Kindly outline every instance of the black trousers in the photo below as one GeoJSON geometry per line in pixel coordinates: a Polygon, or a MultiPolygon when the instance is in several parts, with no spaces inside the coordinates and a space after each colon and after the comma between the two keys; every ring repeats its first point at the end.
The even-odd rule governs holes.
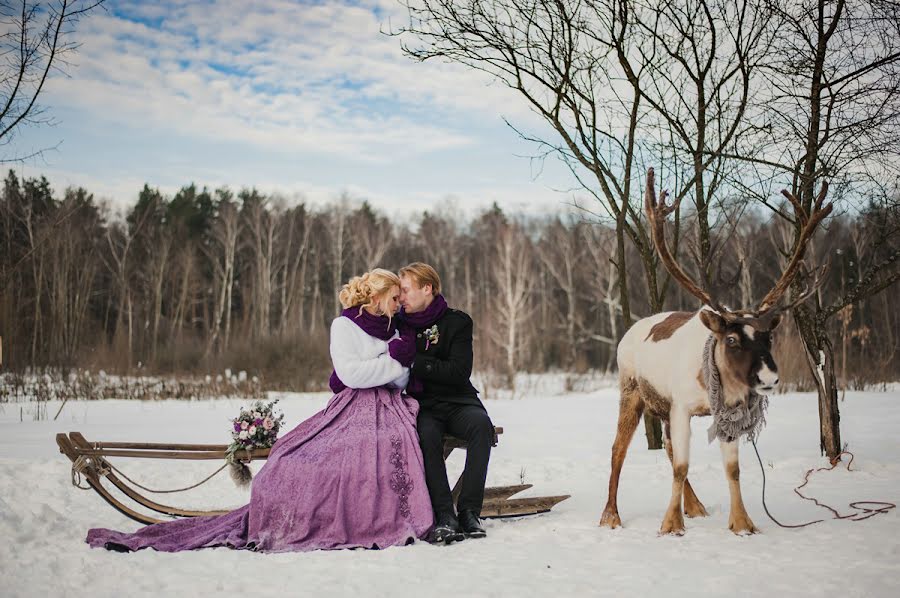
{"type": "Polygon", "coordinates": [[[494,426],[485,409],[479,405],[460,404],[443,401],[436,401],[422,406],[418,415],[417,425],[421,448],[423,453],[426,481],[435,513],[453,512],[453,501],[443,454],[443,435],[447,433],[467,441],[467,451],[461,489],[457,504],[459,511],[470,510],[480,515],[483,502],[487,471],[494,434],[494,426]]]}

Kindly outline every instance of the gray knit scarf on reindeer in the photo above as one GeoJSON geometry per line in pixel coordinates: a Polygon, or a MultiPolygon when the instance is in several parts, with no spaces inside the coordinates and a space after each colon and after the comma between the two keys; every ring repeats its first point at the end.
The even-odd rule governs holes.
{"type": "Polygon", "coordinates": [[[716,438],[725,442],[731,442],[744,435],[753,442],[765,424],[765,412],[768,406],[768,396],[758,394],[751,389],[747,400],[730,407],[725,404],[719,373],[714,359],[716,342],[714,335],[710,334],[703,351],[703,363],[702,374],[709,393],[710,409],[713,421],[708,430],[708,439],[710,443],[716,438]]]}

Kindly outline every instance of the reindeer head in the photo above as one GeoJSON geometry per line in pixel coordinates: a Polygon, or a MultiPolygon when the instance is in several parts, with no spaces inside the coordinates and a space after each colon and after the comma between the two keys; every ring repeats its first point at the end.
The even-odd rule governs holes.
{"type": "Polygon", "coordinates": [[[657,251],[663,264],[672,277],[687,291],[702,301],[705,307],[700,311],[700,319],[716,338],[715,359],[727,394],[744,396],[751,389],[760,394],[770,394],[778,383],[777,366],[771,354],[772,333],[781,321],[784,312],[800,304],[813,294],[821,281],[820,277],[790,303],[782,304],[782,299],[797,275],[807,246],[817,226],[832,210],[832,204],[823,205],[827,190],[827,183],[823,183],[811,215],[807,215],[798,199],[786,191],[782,192],[792,204],[800,230],[793,253],[779,279],[756,307],[736,310],[728,309],[718,300],[716,290],[712,284],[699,285],[690,278],[673,257],[666,243],[664,227],[667,216],[679,208],[680,198],[670,206],[666,205],[667,192],[663,191],[657,201],[655,190],[654,172],[652,168],[648,170],[645,197],[645,210],[657,251]]]}
{"type": "Polygon", "coordinates": [[[763,327],[757,319],[744,317],[730,318],[708,309],[701,309],[700,319],[716,338],[715,359],[727,396],[745,396],[749,390],[753,390],[758,394],[768,395],[773,391],[779,382],[777,366],[772,355],[772,332],[781,321],[781,314],[775,314],[763,327]]]}

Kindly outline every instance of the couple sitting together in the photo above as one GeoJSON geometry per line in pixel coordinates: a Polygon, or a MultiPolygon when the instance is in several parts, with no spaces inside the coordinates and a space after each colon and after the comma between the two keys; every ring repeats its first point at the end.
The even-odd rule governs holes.
{"type": "Polygon", "coordinates": [[[428,264],[414,263],[400,270],[399,276],[381,268],[353,278],[339,292],[344,311],[331,325],[330,348],[334,369],[329,382],[334,395],[325,408],[278,439],[252,484],[250,504],[223,515],[182,519],[147,526],[132,534],[92,528],[86,537],[90,546],[128,552],[148,547],[169,552],[219,546],[268,552],[348,548],[383,548],[424,539],[436,544],[486,536],[479,520],[494,429],[490,419],[469,379],[473,362],[471,317],[461,311],[449,308],[441,293],[439,274],[428,264]],[[468,444],[457,517],[444,463],[443,433],[464,439],[468,444]]]}

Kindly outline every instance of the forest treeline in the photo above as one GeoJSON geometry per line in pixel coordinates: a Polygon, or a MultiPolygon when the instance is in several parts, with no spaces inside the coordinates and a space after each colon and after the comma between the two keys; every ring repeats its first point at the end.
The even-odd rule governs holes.
{"type": "MultiPolygon", "coordinates": [[[[475,321],[476,368],[509,383],[514,372],[614,370],[616,342],[624,332],[616,278],[614,225],[562,206],[558,217],[528,217],[491,207],[467,219],[449,209],[421,212],[406,222],[394,222],[367,203],[341,198],[322,206],[288,202],[253,190],[208,189],[189,184],[170,197],[146,184],[122,218],[82,187],[56,193],[44,177],[21,179],[11,170],[4,181],[0,198],[0,326],[5,370],[50,366],[102,369],[108,372],[202,374],[233,368],[258,376],[268,388],[325,389],[330,371],[327,327],[340,308],[336,292],[349,277],[376,266],[395,270],[412,261],[430,262],[440,272],[449,303],[470,313],[475,321]]],[[[897,379],[900,287],[894,285],[877,295],[844,308],[829,324],[840,382],[851,388],[897,379]]],[[[723,299],[731,305],[749,305],[767,291],[782,271],[790,226],[764,211],[750,209],[736,222],[721,224],[729,260],[743,263],[723,299]]],[[[897,215],[875,204],[851,208],[830,219],[811,247],[817,263],[831,263],[820,295],[840,296],[865,274],[865,265],[891,249],[868,242],[897,215]]],[[[792,321],[787,322],[776,339],[783,380],[810,389],[809,374],[792,321]]],[[[673,283],[665,285],[664,310],[696,309],[696,300],[673,283]]],[[[635,318],[652,313],[644,284],[629,285],[630,311],[635,318]]],[[[637,254],[628,256],[634,278],[643,276],[637,254]]]]}

